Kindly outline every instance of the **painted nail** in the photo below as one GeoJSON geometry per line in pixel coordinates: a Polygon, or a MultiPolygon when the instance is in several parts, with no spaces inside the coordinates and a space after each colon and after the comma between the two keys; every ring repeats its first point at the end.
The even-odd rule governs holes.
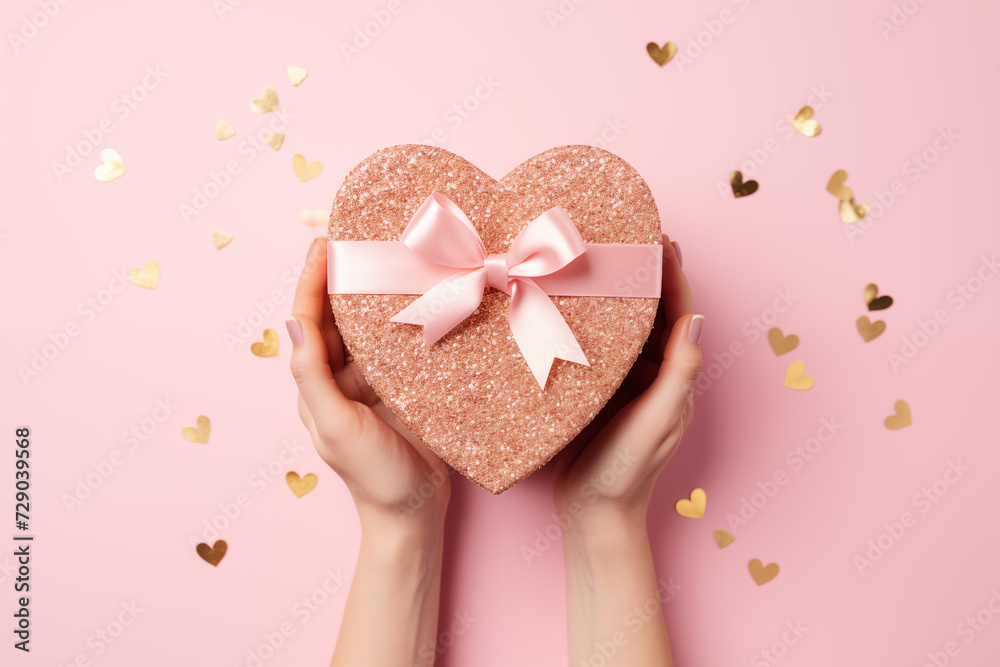
{"type": "Polygon", "coordinates": [[[689,342],[696,345],[700,344],[701,339],[704,326],[705,319],[703,315],[694,315],[689,325],[689,342]]]}
{"type": "Polygon", "coordinates": [[[292,317],[286,319],[286,328],[294,346],[301,344],[303,339],[301,326],[297,319],[292,317]]]}
{"type": "Polygon", "coordinates": [[[680,267],[683,268],[683,259],[680,247],[678,242],[672,242],[680,267]]]}

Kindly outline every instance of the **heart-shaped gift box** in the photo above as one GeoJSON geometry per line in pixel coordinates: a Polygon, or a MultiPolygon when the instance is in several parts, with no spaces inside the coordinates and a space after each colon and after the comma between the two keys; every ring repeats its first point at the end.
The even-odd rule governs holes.
{"type": "MultiPolygon", "coordinates": [[[[656,204],[646,183],[628,163],[610,152],[590,146],[562,146],[534,156],[497,181],[451,151],[423,145],[397,145],[376,152],[353,168],[336,195],[329,226],[330,300],[343,341],[364,378],[389,409],[438,456],[475,483],[498,495],[547,463],[594,418],[623,381],[649,337],[658,304],[662,237],[656,204]],[[535,303],[552,312],[530,311],[517,330],[511,308],[516,289],[483,288],[478,306],[428,346],[423,325],[403,322],[397,316],[421,296],[407,280],[398,294],[340,287],[346,275],[368,274],[377,283],[384,273],[401,273],[401,262],[390,260],[384,266],[356,256],[352,248],[400,249],[405,229],[437,202],[437,214],[465,219],[463,234],[474,229],[492,259],[509,251],[529,224],[569,224],[589,250],[583,253],[594,266],[603,247],[628,259],[611,270],[604,266],[604,296],[570,296],[546,289],[541,297],[552,303],[535,303]],[[541,337],[561,323],[540,317],[555,314],[572,332],[549,368],[531,358],[523,330],[532,328],[541,337]]],[[[437,226],[423,249],[449,248],[457,241],[445,239],[437,226]]],[[[520,283],[523,295],[543,284],[543,277],[520,283]]],[[[531,254],[546,262],[552,253],[544,251],[531,254]]],[[[578,257],[565,270],[586,264],[578,257]]],[[[468,269],[448,268],[443,275],[468,269]]]]}

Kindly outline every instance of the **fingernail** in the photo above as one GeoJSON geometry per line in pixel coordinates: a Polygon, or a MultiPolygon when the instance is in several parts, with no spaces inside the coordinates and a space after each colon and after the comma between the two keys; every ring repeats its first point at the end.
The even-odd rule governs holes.
{"type": "Polygon", "coordinates": [[[689,325],[689,342],[699,346],[702,335],[705,319],[703,315],[694,315],[689,325]]]}
{"type": "Polygon", "coordinates": [[[286,318],[286,328],[294,346],[301,344],[303,339],[302,330],[301,326],[297,319],[293,317],[286,318]]]}
{"type": "Polygon", "coordinates": [[[683,268],[683,259],[680,246],[678,242],[672,242],[680,267],[683,268]]]}

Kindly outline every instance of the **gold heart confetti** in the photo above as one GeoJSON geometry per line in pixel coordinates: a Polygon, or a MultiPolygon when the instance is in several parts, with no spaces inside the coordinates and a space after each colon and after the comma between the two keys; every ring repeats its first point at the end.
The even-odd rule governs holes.
{"type": "Polygon", "coordinates": [[[160,268],[158,262],[154,260],[150,260],[145,263],[144,269],[131,269],[129,276],[130,280],[139,287],[153,289],[157,287],[160,274],[160,268]]]}
{"type": "Polygon", "coordinates": [[[869,342],[882,334],[886,328],[886,322],[879,320],[872,323],[867,316],[862,316],[856,321],[858,331],[865,342],[869,342]]]}
{"type": "Polygon", "coordinates": [[[667,41],[662,48],[654,42],[648,43],[646,49],[651,58],[661,67],[667,64],[675,56],[678,47],[675,43],[667,41]]]}
{"type": "Polygon", "coordinates": [[[255,355],[261,357],[272,357],[278,355],[279,347],[279,338],[277,332],[272,328],[266,328],[263,332],[263,342],[254,342],[251,346],[251,352],[255,355]]]}
{"type": "Polygon", "coordinates": [[[878,286],[873,283],[866,286],[864,292],[864,298],[869,311],[885,310],[890,307],[893,303],[892,297],[887,295],[878,296],[878,286]]]}
{"type": "Polygon", "coordinates": [[[227,139],[237,134],[235,130],[227,121],[220,119],[217,121],[216,134],[216,139],[220,141],[227,139]]]}
{"type": "Polygon", "coordinates": [[[814,111],[809,105],[803,107],[796,113],[791,122],[791,125],[802,134],[807,137],[815,137],[820,133],[822,128],[818,122],[812,119],[814,111]]]}
{"type": "Polygon", "coordinates": [[[768,331],[768,339],[771,347],[775,354],[779,356],[796,349],[799,343],[798,335],[792,334],[784,336],[780,328],[774,327],[768,331]]]}
{"type": "Polygon", "coordinates": [[[703,518],[707,502],[707,496],[705,491],[700,488],[696,488],[691,491],[689,499],[685,498],[678,500],[675,504],[675,508],[678,514],[684,517],[694,519],[703,518]]]}
{"type": "Polygon", "coordinates": [[[295,471],[289,471],[286,475],[286,481],[289,487],[296,496],[300,498],[307,494],[316,486],[318,479],[316,475],[312,473],[308,473],[304,477],[300,477],[295,471]]]}
{"type": "Polygon", "coordinates": [[[300,218],[306,225],[313,225],[326,224],[329,222],[330,212],[323,209],[302,209],[300,212],[300,218]]]}
{"type": "Polygon", "coordinates": [[[232,239],[232,235],[220,230],[216,229],[212,231],[212,237],[214,245],[217,249],[221,249],[230,243],[232,239]]]}
{"type": "Polygon", "coordinates": [[[854,197],[853,191],[844,184],[849,176],[845,170],[837,170],[830,178],[826,187],[827,191],[837,197],[842,201],[851,201],[854,197]]]}
{"type": "Polygon", "coordinates": [[[279,104],[276,90],[271,85],[267,85],[262,88],[261,96],[251,100],[250,105],[251,111],[261,114],[272,112],[278,109],[279,104]]]}
{"type": "Polygon", "coordinates": [[[814,387],[814,379],[810,376],[806,375],[804,361],[796,360],[791,363],[786,371],[784,386],[791,389],[799,391],[805,391],[814,387]]]}
{"type": "Polygon", "coordinates": [[[266,143],[274,150],[277,151],[282,147],[285,136],[283,133],[268,133],[265,138],[266,143]]]}
{"type": "Polygon", "coordinates": [[[841,201],[839,204],[839,211],[842,222],[846,224],[852,224],[866,217],[869,212],[869,207],[865,204],[856,204],[852,198],[850,201],[841,201]]]}
{"type": "Polygon", "coordinates": [[[196,548],[196,551],[201,558],[213,566],[217,566],[227,553],[228,547],[227,543],[223,540],[217,540],[212,547],[205,543],[199,543],[196,548]]]}
{"type": "Polygon", "coordinates": [[[299,86],[309,73],[305,68],[294,66],[288,66],[287,72],[290,83],[294,86],[299,86]]]}
{"type": "Polygon", "coordinates": [[[733,542],[735,538],[732,534],[725,530],[719,529],[713,530],[713,536],[717,545],[720,549],[724,548],[733,542]]]}
{"type": "Polygon", "coordinates": [[[299,154],[295,154],[292,161],[294,170],[300,182],[304,182],[317,176],[322,172],[323,166],[320,161],[315,161],[308,163],[303,155],[299,154]]]}
{"type": "Polygon", "coordinates": [[[749,561],[748,566],[750,574],[758,586],[760,586],[774,579],[779,574],[779,566],[775,563],[771,563],[764,567],[760,560],[755,558],[749,561]]]}
{"type": "Polygon", "coordinates": [[[895,414],[889,416],[885,418],[885,426],[891,430],[898,430],[912,425],[912,417],[910,408],[908,404],[905,400],[897,400],[894,405],[895,414]]]}
{"type": "Polygon", "coordinates": [[[95,169],[94,174],[95,178],[101,182],[109,182],[114,180],[125,174],[126,170],[122,159],[116,151],[110,148],[101,151],[100,157],[103,163],[95,169]]]}
{"type": "Polygon", "coordinates": [[[733,194],[737,198],[750,195],[758,190],[758,183],[754,180],[747,181],[744,183],[742,175],[740,171],[732,171],[730,178],[731,186],[733,194]]]}
{"type": "Polygon", "coordinates": [[[185,426],[182,430],[182,436],[187,440],[194,443],[200,443],[204,444],[208,442],[210,434],[211,426],[209,418],[204,415],[199,415],[196,421],[197,427],[185,426]]]}

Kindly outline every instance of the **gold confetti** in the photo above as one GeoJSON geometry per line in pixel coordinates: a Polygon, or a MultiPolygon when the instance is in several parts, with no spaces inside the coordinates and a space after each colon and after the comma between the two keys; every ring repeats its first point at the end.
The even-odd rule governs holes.
{"type": "Polygon", "coordinates": [[[296,496],[300,498],[307,494],[316,486],[318,479],[316,475],[312,473],[308,473],[304,477],[300,477],[295,471],[289,471],[286,475],[286,481],[289,487],[296,496]]]}
{"type": "Polygon", "coordinates": [[[217,249],[221,249],[230,243],[232,239],[232,235],[220,230],[216,229],[212,231],[212,237],[214,245],[217,249]]]}
{"type": "Polygon", "coordinates": [[[838,170],[829,178],[826,190],[842,201],[851,201],[854,197],[853,191],[844,184],[849,176],[845,170],[838,170]]]}
{"type": "Polygon", "coordinates": [[[287,72],[290,83],[294,86],[299,86],[309,73],[305,68],[294,66],[288,66],[287,72]]]}
{"type": "Polygon", "coordinates": [[[293,167],[300,182],[304,182],[317,176],[322,172],[323,166],[319,160],[307,163],[306,158],[300,154],[293,155],[293,167]]]}
{"type": "Polygon", "coordinates": [[[216,139],[220,141],[230,138],[236,134],[235,130],[227,121],[220,119],[217,122],[216,135],[216,139]]]}
{"type": "Polygon", "coordinates": [[[267,85],[262,88],[261,96],[251,100],[250,105],[251,111],[262,114],[272,112],[278,109],[279,103],[276,91],[271,85],[267,85]]]}
{"type": "Polygon", "coordinates": [[[758,586],[760,586],[774,579],[779,574],[779,566],[775,563],[771,563],[764,567],[760,560],[755,558],[749,561],[748,566],[751,576],[758,586]]]}
{"type": "Polygon", "coordinates": [[[324,209],[302,209],[300,212],[300,218],[306,225],[312,225],[327,224],[330,217],[330,212],[324,209]]]}
{"type": "Polygon", "coordinates": [[[696,488],[691,491],[689,499],[683,498],[676,501],[675,506],[677,513],[683,517],[695,519],[703,518],[707,502],[707,496],[705,491],[701,488],[696,488]]]}
{"type": "Polygon", "coordinates": [[[227,553],[228,547],[227,543],[223,540],[217,540],[212,547],[205,543],[199,543],[196,548],[197,554],[205,561],[214,566],[218,565],[227,553]]]}
{"type": "Polygon", "coordinates": [[[108,148],[103,150],[100,155],[103,164],[95,168],[94,175],[97,180],[101,182],[110,182],[127,173],[121,157],[115,150],[108,148]]]}
{"type": "Polygon", "coordinates": [[[185,426],[182,430],[182,436],[187,440],[194,443],[207,443],[209,439],[211,427],[210,421],[208,417],[204,415],[199,415],[196,421],[197,427],[185,426]]]}
{"type": "Polygon", "coordinates": [[[651,58],[661,67],[667,64],[675,56],[678,47],[675,43],[667,41],[662,48],[654,42],[648,43],[646,49],[651,58]]]}
{"type": "Polygon", "coordinates": [[[822,128],[818,122],[812,119],[814,111],[809,105],[803,107],[796,113],[791,122],[791,125],[802,134],[807,137],[814,137],[820,134],[822,128]]]}
{"type": "Polygon", "coordinates": [[[756,180],[751,180],[744,183],[742,175],[740,171],[732,171],[730,178],[731,186],[734,196],[737,198],[750,195],[758,190],[758,184],[756,180]]]}
{"type": "Polygon", "coordinates": [[[265,137],[266,142],[273,150],[278,151],[282,147],[285,136],[283,133],[269,133],[265,137]]]}
{"type": "Polygon", "coordinates": [[[798,335],[792,334],[784,336],[780,328],[774,327],[768,331],[768,339],[771,347],[775,354],[779,356],[796,349],[799,343],[798,335]]]}
{"type": "Polygon", "coordinates": [[[713,530],[713,536],[717,545],[721,550],[733,542],[735,538],[732,534],[725,530],[719,529],[713,530]]]}
{"type": "Polygon", "coordinates": [[[145,263],[144,269],[131,269],[129,276],[131,281],[138,286],[144,288],[153,289],[157,287],[160,274],[160,268],[158,262],[154,260],[150,260],[145,263]]]}
{"type": "Polygon", "coordinates": [[[255,355],[261,357],[270,357],[278,355],[279,347],[279,338],[275,329],[271,328],[266,328],[263,332],[263,342],[254,342],[251,346],[251,352],[255,355]]]}
{"type": "Polygon", "coordinates": [[[846,224],[852,224],[866,217],[869,212],[869,207],[865,204],[856,204],[853,199],[849,201],[841,201],[839,204],[839,211],[842,222],[846,224]]]}
{"type": "Polygon", "coordinates": [[[891,430],[898,430],[912,425],[912,417],[910,408],[908,404],[905,400],[897,400],[894,405],[894,412],[896,413],[885,418],[885,426],[891,430]]]}
{"type": "Polygon", "coordinates": [[[866,286],[864,292],[864,298],[869,311],[885,310],[893,304],[893,300],[891,296],[886,295],[878,296],[878,286],[873,283],[866,286]]]}
{"type": "Polygon", "coordinates": [[[814,379],[810,376],[806,375],[804,361],[796,360],[791,363],[786,371],[784,386],[791,389],[799,391],[805,391],[814,387],[814,379]]]}
{"type": "Polygon", "coordinates": [[[863,316],[858,319],[856,323],[858,331],[865,342],[869,342],[882,334],[886,328],[886,322],[879,320],[872,323],[867,316],[863,316]]]}

